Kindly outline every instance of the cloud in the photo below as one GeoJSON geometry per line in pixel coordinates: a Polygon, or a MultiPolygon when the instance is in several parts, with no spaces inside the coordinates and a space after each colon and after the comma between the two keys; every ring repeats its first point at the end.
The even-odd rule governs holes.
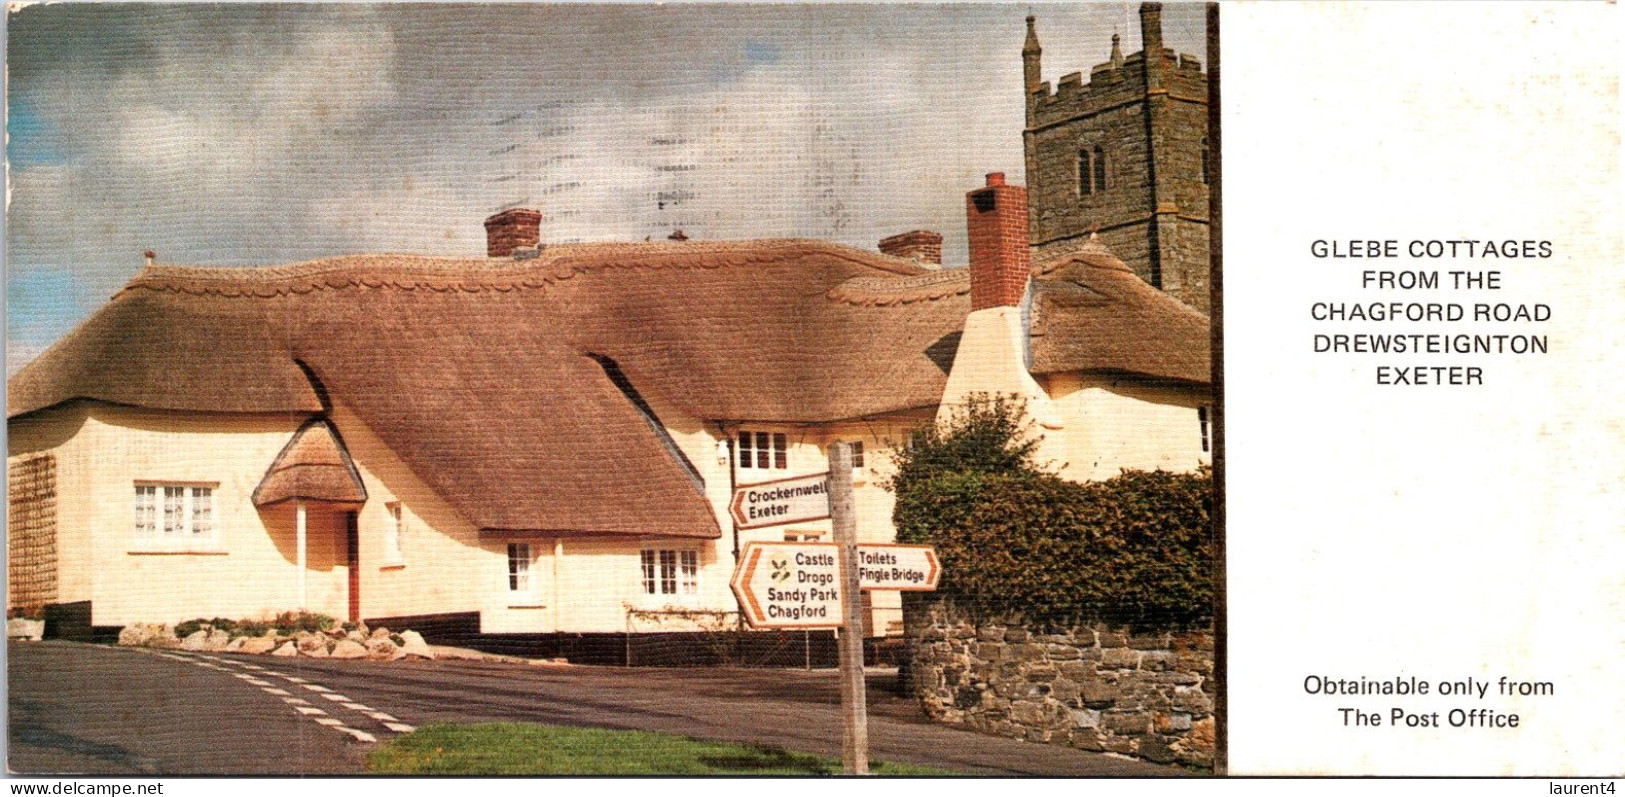
{"type": "MultiPolygon", "coordinates": [[[[886,234],[922,227],[943,231],[948,260],[963,260],[963,194],[994,169],[1021,179],[1020,51],[1026,6],[726,6],[325,4],[36,5],[12,14],[9,39],[12,190],[7,239],[13,277],[27,288],[32,272],[66,274],[73,301],[17,313],[24,296],[10,290],[14,355],[54,340],[135,274],[147,248],[163,261],[226,265],[269,264],[355,251],[475,254],[483,251],[482,218],[519,200],[543,207],[549,240],[640,240],[680,226],[707,237],[805,236],[869,247],[886,234]]],[[[1114,29],[1136,50],[1137,20],[1131,5],[1038,6],[1048,79],[1104,61],[1114,29]]],[[[1200,53],[1200,12],[1171,4],[1163,12],[1170,43],[1200,53]]]]}

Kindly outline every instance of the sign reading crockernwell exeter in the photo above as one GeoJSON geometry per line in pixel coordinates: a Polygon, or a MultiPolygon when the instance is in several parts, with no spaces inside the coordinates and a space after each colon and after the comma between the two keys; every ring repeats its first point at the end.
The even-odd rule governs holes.
{"type": "Polygon", "coordinates": [[[731,585],[749,625],[758,628],[787,628],[806,629],[839,627],[842,607],[839,562],[840,546],[833,543],[749,542],[744,548],[731,585]]]}
{"type": "Polygon", "coordinates": [[[747,529],[830,518],[828,472],[736,487],[730,506],[730,513],[740,529],[747,529]]]}

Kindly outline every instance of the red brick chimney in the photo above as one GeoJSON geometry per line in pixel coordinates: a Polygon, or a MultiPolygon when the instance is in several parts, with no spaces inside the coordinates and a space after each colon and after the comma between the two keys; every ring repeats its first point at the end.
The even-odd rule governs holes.
{"type": "Polygon", "coordinates": [[[516,250],[537,247],[541,244],[539,225],[543,215],[534,209],[513,208],[491,216],[483,222],[487,232],[488,246],[488,257],[510,257],[516,250]]]}
{"type": "Polygon", "coordinates": [[[1023,186],[1007,185],[1002,171],[987,174],[987,186],[970,192],[966,196],[967,224],[971,278],[972,311],[1001,306],[1020,306],[1031,275],[1026,190],[1023,186]]]}
{"type": "Polygon", "coordinates": [[[940,233],[924,230],[914,230],[885,238],[879,242],[878,247],[882,253],[899,258],[915,260],[923,265],[940,267],[942,258],[942,245],[943,237],[940,233]]]}

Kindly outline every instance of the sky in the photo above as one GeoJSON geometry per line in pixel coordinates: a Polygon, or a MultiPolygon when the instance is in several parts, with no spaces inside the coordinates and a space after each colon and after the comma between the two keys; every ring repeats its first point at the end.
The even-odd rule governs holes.
{"type": "MultiPolygon", "coordinates": [[[[880,237],[916,228],[941,231],[949,266],[965,261],[963,195],[995,170],[1021,181],[1023,16],[1036,14],[1048,82],[1108,60],[1111,34],[1121,33],[1125,54],[1139,50],[1137,3],[997,5],[490,5],[229,3],[202,5],[53,4],[24,7],[8,19],[6,276],[8,375],[76,326],[138,273],[149,248],[164,263],[230,266],[273,265],[357,251],[483,256],[485,216],[519,204],[544,212],[543,241],[640,240],[679,228],[696,238],[812,237],[873,249],[880,237]]],[[[1203,6],[1166,4],[1163,15],[1166,46],[1205,57],[1203,6]]]]}

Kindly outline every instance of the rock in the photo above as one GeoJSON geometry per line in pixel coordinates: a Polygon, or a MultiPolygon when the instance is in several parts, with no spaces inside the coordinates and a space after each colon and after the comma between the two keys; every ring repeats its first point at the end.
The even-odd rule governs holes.
{"type": "Polygon", "coordinates": [[[405,656],[414,656],[425,659],[435,659],[434,653],[418,632],[408,630],[399,633],[402,640],[401,651],[405,656]]]}
{"type": "Polygon", "coordinates": [[[295,642],[299,654],[307,657],[326,658],[329,651],[327,638],[324,634],[310,633],[296,637],[295,642]]]}
{"type": "Polygon", "coordinates": [[[379,627],[371,631],[369,635],[369,639],[388,639],[391,634],[390,630],[386,627],[379,627]]]}
{"type": "Polygon", "coordinates": [[[393,661],[402,655],[399,648],[385,636],[383,637],[376,637],[368,640],[365,646],[368,658],[377,660],[393,661]]]}
{"type": "Polygon", "coordinates": [[[1134,669],[1139,665],[1141,652],[1125,647],[1114,647],[1104,650],[1102,661],[1102,666],[1129,669],[1134,669]]]}
{"type": "Polygon", "coordinates": [[[244,645],[248,642],[248,638],[244,637],[237,637],[229,641],[225,647],[225,652],[240,652],[244,645]]]}
{"type": "Polygon", "coordinates": [[[429,646],[434,658],[441,659],[472,661],[484,661],[495,658],[478,651],[460,648],[440,646],[429,646]]]}
{"type": "Polygon", "coordinates": [[[203,645],[202,650],[212,652],[224,652],[231,640],[230,636],[226,631],[219,629],[210,629],[203,641],[203,645]]]}
{"type": "Polygon", "coordinates": [[[1103,709],[1112,707],[1122,695],[1116,686],[1097,679],[1088,679],[1081,684],[1080,699],[1087,708],[1103,709]]]}
{"type": "Polygon", "coordinates": [[[7,630],[6,634],[8,639],[23,639],[37,641],[43,639],[44,625],[44,620],[21,618],[10,618],[7,622],[7,630]]]}
{"type": "Polygon", "coordinates": [[[298,652],[295,642],[289,641],[284,643],[271,652],[272,656],[288,657],[297,656],[298,652]]]}
{"type": "Polygon", "coordinates": [[[1101,715],[1099,711],[1090,709],[1076,709],[1071,711],[1072,720],[1076,727],[1082,729],[1095,729],[1099,727],[1101,715]]]}
{"type": "MultiPolygon", "coordinates": [[[[124,627],[119,631],[118,644],[122,646],[144,646],[151,640],[154,635],[153,629],[150,625],[142,623],[134,623],[124,627]]],[[[8,623],[8,638],[13,638],[12,624],[19,621],[11,619],[8,623]]]]}
{"type": "Polygon", "coordinates": [[[1148,737],[1141,740],[1138,749],[1138,754],[1144,758],[1155,763],[1172,763],[1176,757],[1175,753],[1165,742],[1155,737],[1148,737]]]}
{"type": "Polygon", "coordinates": [[[356,641],[349,639],[337,641],[331,652],[331,657],[337,659],[359,659],[367,657],[368,651],[363,645],[356,641]]]}
{"type": "Polygon", "coordinates": [[[243,639],[243,644],[239,647],[240,652],[259,655],[271,652],[277,645],[277,639],[269,637],[256,637],[243,639]]]}
{"type": "Polygon", "coordinates": [[[1151,718],[1148,712],[1107,712],[1102,715],[1102,724],[1105,729],[1117,735],[1135,735],[1148,733],[1151,729],[1151,718]]]}
{"type": "Polygon", "coordinates": [[[205,650],[205,646],[210,632],[201,629],[194,632],[181,641],[181,649],[189,651],[201,651],[205,650]]]}
{"type": "Polygon", "coordinates": [[[163,626],[159,632],[154,634],[147,642],[146,646],[150,648],[169,649],[178,649],[182,647],[182,641],[176,638],[173,634],[172,629],[167,626],[163,626]]]}
{"type": "Polygon", "coordinates": [[[345,634],[345,640],[357,644],[364,642],[368,637],[359,630],[351,630],[345,634]]]}

